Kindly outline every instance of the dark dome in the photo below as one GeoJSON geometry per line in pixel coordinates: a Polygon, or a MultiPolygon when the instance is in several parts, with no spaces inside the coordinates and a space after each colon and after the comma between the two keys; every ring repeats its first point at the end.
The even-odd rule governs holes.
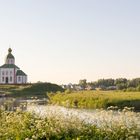
{"type": "Polygon", "coordinates": [[[9,58],[13,58],[14,60],[14,56],[10,53],[6,56],[7,60],[9,58]]]}
{"type": "Polygon", "coordinates": [[[7,54],[6,59],[12,59],[10,58],[14,59],[14,56],[11,54],[12,50],[10,47],[8,50],[8,56],[7,54]]]}

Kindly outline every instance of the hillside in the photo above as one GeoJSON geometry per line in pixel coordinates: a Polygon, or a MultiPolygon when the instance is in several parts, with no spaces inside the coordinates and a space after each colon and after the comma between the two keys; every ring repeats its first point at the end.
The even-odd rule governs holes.
{"type": "Polygon", "coordinates": [[[58,91],[62,92],[65,90],[59,86],[55,84],[49,83],[34,83],[34,84],[18,85],[0,85],[0,95],[4,95],[10,97],[24,97],[26,98],[34,96],[41,97],[46,97],[48,92],[54,92],[54,93],[58,91]]]}

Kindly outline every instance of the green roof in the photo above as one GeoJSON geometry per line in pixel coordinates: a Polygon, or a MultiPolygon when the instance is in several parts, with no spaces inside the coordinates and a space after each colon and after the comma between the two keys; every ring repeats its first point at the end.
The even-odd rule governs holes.
{"type": "Polygon", "coordinates": [[[21,70],[17,70],[17,71],[16,75],[19,76],[28,76],[21,70]]]}
{"type": "Polygon", "coordinates": [[[15,59],[14,58],[14,56],[10,53],[6,56],[6,59],[11,58],[15,59]]]}
{"type": "Polygon", "coordinates": [[[19,69],[19,67],[18,67],[14,64],[5,64],[1,66],[0,67],[1,68],[18,68],[19,69]]]}

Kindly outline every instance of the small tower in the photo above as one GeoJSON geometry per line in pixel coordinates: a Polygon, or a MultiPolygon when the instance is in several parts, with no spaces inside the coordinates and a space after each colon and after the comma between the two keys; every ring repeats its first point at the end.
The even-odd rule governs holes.
{"type": "Polygon", "coordinates": [[[5,64],[15,64],[15,59],[11,52],[12,52],[12,49],[10,47],[8,50],[8,55],[6,57],[5,64]]]}

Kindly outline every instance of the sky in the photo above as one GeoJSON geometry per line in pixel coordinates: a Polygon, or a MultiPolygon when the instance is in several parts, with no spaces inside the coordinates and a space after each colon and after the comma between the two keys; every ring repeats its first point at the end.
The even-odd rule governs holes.
{"type": "Polygon", "coordinates": [[[50,82],[59,84],[78,83],[80,79],[87,79],[87,81],[96,81],[97,79],[108,78],[114,78],[125,77],[129,79],[140,77],[140,33],[140,0],[0,0],[0,65],[3,65],[6,54],[7,56],[9,45],[12,49],[12,52],[16,59],[16,65],[20,67],[28,76],[28,82],[35,82],[39,81],[46,82],[50,82]]]}

